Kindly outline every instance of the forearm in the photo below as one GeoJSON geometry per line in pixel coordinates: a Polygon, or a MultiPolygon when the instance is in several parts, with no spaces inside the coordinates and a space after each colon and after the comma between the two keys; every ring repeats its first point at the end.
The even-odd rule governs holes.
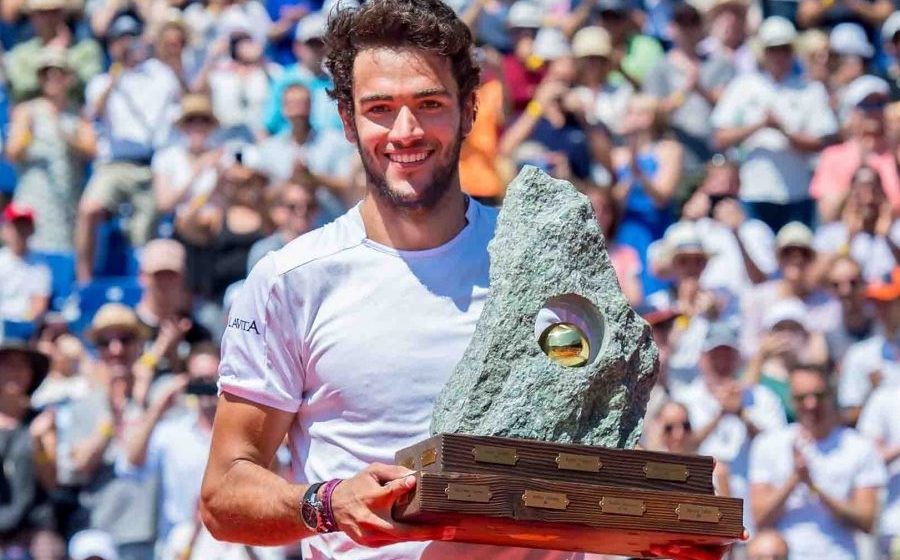
{"type": "Polygon", "coordinates": [[[784,505],[787,499],[793,491],[798,483],[796,475],[791,475],[788,481],[781,487],[777,489],[761,500],[755,500],[751,496],[751,503],[756,507],[753,507],[753,515],[758,528],[774,527],[779,517],[781,516],[784,505]]]}
{"type": "Polygon", "coordinates": [[[872,531],[874,526],[874,511],[870,511],[868,508],[858,507],[852,502],[847,502],[831,497],[817,488],[813,489],[832,514],[837,519],[842,523],[856,529],[867,533],[872,531]]]}
{"type": "MultiPolygon", "coordinates": [[[[503,135],[500,140],[499,147],[499,153],[504,156],[510,157],[517,147],[527,139],[537,124],[540,117],[531,111],[537,112],[537,106],[528,105],[535,108],[530,111],[527,108],[516,121],[503,135]]],[[[530,103],[537,103],[533,101],[530,103]]]]}
{"type": "Polygon", "coordinates": [[[138,427],[129,434],[126,443],[126,456],[128,463],[134,466],[139,467],[143,466],[146,461],[150,438],[154,429],[158,423],[163,414],[163,409],[159,406],[152,406],[148,411],[145,420],[140,423],[138,427]]]}
{"type": "Polygon", "coordinates": [[[877,27],[881,25],[893,11],[893,2],[878,1],[873,3],[861,2],[854,6],[853,11],[870,26],[877,27]]]}
{"type": "Polygon", "coordinates": [[[823,139],[818,137],[808,135],[800,133],[789,133],[785,132],[791,146],[798,151],[811,152],[817,152],[821,150],[825,147],[825,143],[823,139]]]}
{"type": "Polygon", "coordinates": [[[300,503],[308,486],[292,484],[269,470],[246,459],[237,459],[229,464],[226,471],[219,474],[214,466],[210,466],[206,474],[201,492],[200,511],[203,522],[215,539],[259,546],[276,546],[295,542],[312,535],[300,519],[300,503]]]}
{"type": "Polygon", "coordinates": [[[724,413],[721,409],[712,420],[700,429],[695,431],[689,439],[692,440],[692,444],[695,449],[699,447],[702,442],[705,441],[716,428],[721,420],[724,416],[724,413]]]}
{"type": "Polygon", "coordinates": [[[805,27],[809,27],[817,25],[821,20],[827,10],[823,4],[818,0],[807,0],[800,3],[797,15],[797,21],[800,26],[805,27]]]}
{"type": "Polygon", "coordinates": [[[715,133],[715,144],[718,149],[728,149],[742,142],[758,131],[763,127],[760,123],[756,125],[718,129],[715,133]]]}
{"type": "Polygon", "coordinates": [[[753,284],[759,284],[765,282],[768,278],[766,274],[759,268],[747,250],[745,245],[740,236],[739,230],[733,230],[733,234],[739,248],[741,255],[748,277],[753,284]]]}

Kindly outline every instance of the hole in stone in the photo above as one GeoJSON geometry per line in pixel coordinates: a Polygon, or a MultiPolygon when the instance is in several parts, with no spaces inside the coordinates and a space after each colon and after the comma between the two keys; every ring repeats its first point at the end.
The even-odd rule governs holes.
{"type": "Polygon", "coordinates": [[[605,320],[599,310],[587,299],[576,294],[566,294],[548,299],[537,315],[535,321],[535,338],[542,350],[553,361],[565,367],[578,367],[593,363],[603,347],[605,331],[605,320]]]}

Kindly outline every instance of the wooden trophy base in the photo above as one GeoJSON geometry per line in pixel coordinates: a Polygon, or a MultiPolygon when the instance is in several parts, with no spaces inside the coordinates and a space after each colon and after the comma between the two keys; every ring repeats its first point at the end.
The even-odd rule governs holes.
{"type": "Polygon", "coordinates": [[[656,557],[651,549],[668,545],[725,545],[743,538],[742,499],[716,497],[711,490],[712,459],[706,458],[511,439],[442,434],[397,453],[397,462],[418,469],[416,490],[395,506],[394,517],[403,522],[445,526],[445,540],[464,542],[645,557],[656,557]],[[629,473],[610,477],[609,472],[629,473]],[[680,490],[669,488],[680,483],[680,490]]]}

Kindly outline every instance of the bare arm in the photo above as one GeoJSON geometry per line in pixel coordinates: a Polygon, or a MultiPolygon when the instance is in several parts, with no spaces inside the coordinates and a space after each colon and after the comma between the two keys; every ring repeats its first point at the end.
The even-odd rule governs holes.
{"type": "Polygon", "coordinates": [[[641,181],[647,193],[658,207],[663,207],[669,203],[682,176],[682,164],[683,148],[680,143],[673,141],[664,141],[659,144],[657,155],[659,164],[655,179],[651,179],[643,175],[639,168],[635,167],[632,171],[636,179],[641,181]]]}
{"type": "Polygon", "coordinates": [[[799,483],[799,479],[793,472],[787,482],[779,488],[769,484],[752,484],[750,491],[751,511],[758,528],[774,527],[783,510],[784,505],[787,499],[799,483]]]}
{"type": "Polygon", "coordinates": [[[766,127],[766,122],[762,121],[753,125],[733,127],[717,129],[714,134],[714,141],[717,148],[721,150],[727,149],[741,143],[758,131],[766,127]]]}
{"type": "Polygon", "coordinates": [[[145,465],[151,435],[166,411],[170,409],[176,398],[182,392],[188,381],[186,376],[182,376],[172,383],[153,405],[149,407],[137,427],[128,434],[126,444],[126,457],[129,464],[139,467],[145,465]]]}
{"type": "Polygon", "coordinates": [[[815,26],[821,21],[828,9],[822,1],[818,0],[801,0],[797,14],[797,23],[802,27],[811,27],[815,26]]]}
{"type": "Polygon", "coordinates": [[[27,105],[23,104],[19,104],[14,107],[12,113],[8,140],[5,149],[5,155],[12,163],[17,163],[23,160],[28,147],[32,140],[32,135],[31,128],[32,124],[27,105]]]}
{"type": "Polygon", "coordinates": [[[865,488],[856,488],[853,492],[849,501],[845,501],[834,498],[814,487],[813,489],[835,518],[853,528],[870,534],[875,526],[878,496],[878,488],[873,487],[865,488]]]}
{"type": "Polygon", "coordinates": [[[889,0],[878,0],[871,2],[856,0],[847,3],[851,10],[854,12],[869,25],[873,27],[877,27],[881,26],[894,10],[893,3],[889,0]]]}

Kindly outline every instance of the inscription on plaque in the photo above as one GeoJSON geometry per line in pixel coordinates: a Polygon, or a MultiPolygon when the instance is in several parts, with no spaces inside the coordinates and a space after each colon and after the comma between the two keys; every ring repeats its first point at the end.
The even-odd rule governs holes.
{"type": "Polygon", "coordinates": [[[646,510],[646,506],[642,500],[632,499],[617,497],[602,497],[599,503],[602,512],[608,514],[631,516],[643,516],[646,510]]]}
{"type": "Polygon", "coordinates": [[[522,500],[527,507],[556,510],[566,510],[569,503],[566,495],[561,493],[545,492],[527,490],[523,495],[522,500]]]}
{"type": "Polygon", "coordinates": [[[563,453],[559,453],[556,458],[556,462],[558,469],[563,470],[590,472],[598,472],[602,467],[602,463],[599,458],[594,456],[582,455],[563,453]]]}
{"type": "Polygon", "coordinates": [[[487,446],[475,446],[472,451],[475,461],[479,463],[488,463],[512,466],[516,465],[518,458],[516,449],[510,448],[487,446]]]}
{"type": "Polygon", "coordinates": [[[429,448],[422,452],[420,456],[421,466],[424,467],[432,464],[437,461],[437,450],[434,448],[429,448]]]}
{"type": "Polygon", "coordinates": [[[643,469],[646,478],[652,479],[683,482],[687,481],[690,473],[686,466],[682,464],[654,462],[647,462],[643,469]]]}
{"type": "Polygon", "coordinates": [[[717,507],[681,503],[676,507],[675,512],[679,521],[693,521],[707,523],[719,523],[723,515],[717,507]]]}
{"type": "Polygon", "coordinates": [[[487,503],[490,501],[492,494],[488,486],[471,485],[452,483],[445,488],[445,493],[450,501],[457,501],[483,503],[487,503]]]}

